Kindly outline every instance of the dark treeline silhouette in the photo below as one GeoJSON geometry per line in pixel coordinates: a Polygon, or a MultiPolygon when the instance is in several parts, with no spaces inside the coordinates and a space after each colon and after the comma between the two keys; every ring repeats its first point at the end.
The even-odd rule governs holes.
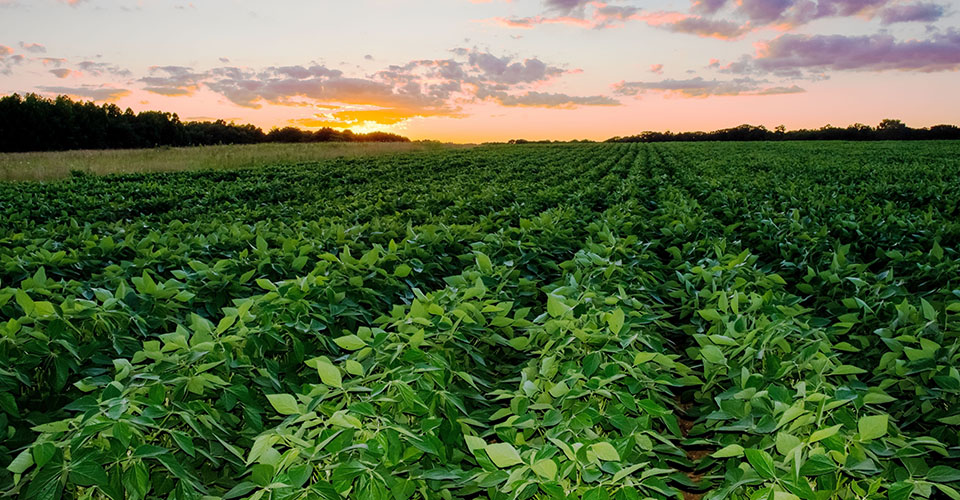
{"type": "Polygon", "coordinates": [[[936,125],[929,128],[909,128],[901,120],[885,119],[876,127],[859,123],[843,128],[827,125],[818,129],[803,129],[787,131],[782,125],[770,131],[763,126],[741,125],[737,127],[707,132],[682,132],[678,133],[646,131],[637,135],[609,138],[604,142],[651,142],[714,141],[768,141],[791,140],[844,140],[853,141],[876,140],[913,140],[960,139],[960,127],[952,125],[936,125]]]}
{"type": "Polygon", "coordinates": [[[268,142],[410,142],[407,138],[394,134],[380,132],[356,134],[349,130],[340,131],[329,128],[311,131],[288,127],[264,133],[260,128],[249,124],[240,125],[219,120],[212,122],[181,122],[176,114],[154,111],[135,113],[130,109],[123,110],[114,104],[97,105],[93,102],[74,101],[64,95],[51,100],[35,94],[23,96],[14,94],[0,98],[0,152],[53,151],[83,149],[107,149],[148,148],[162,146],[190,146],[228,144],[250,144],[268,142]]]}

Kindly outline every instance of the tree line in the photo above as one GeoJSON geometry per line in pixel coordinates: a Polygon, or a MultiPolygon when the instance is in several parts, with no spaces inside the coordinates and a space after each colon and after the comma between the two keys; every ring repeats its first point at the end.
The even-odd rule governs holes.
{"type": "Polygon", "coordinates": [[[664,132],[646,131],[636,135],[610,138],[604,142],[644,142],[751,141],[806,140],[842,140],[855,141],[878,140],[929,140],[960,139],[960,127],[945,124],[924,128],[910,128],[900,120],[892,119],[884,119],[875,127],[859,123],[854,124],[844,128],[827,125],[818,129],[787,130],[782,125],[770,130],[763,126],[743,125],[736,127],[708,132],[664,132]]]}
{"type": "Polygon", "coordinates": [[[47,98],[34,94],[14,94],[0,98],[0,152],[53,151],[83,149],[127,149],[166,146],[189,146],[231,144],[251,144],[269,142],[410,142],[408,138],[389,133],[377,132],[362,134],[325,128],[315,131],[303,130],[293,127],[275,128],[266,133],[260,128],[253,125],[228,123],[223,120],[182,122],[175,113],[148,111],[137,113],[130,109],[123,110],[115,104],[99,105],[93,102],[75,101],[67,96],[47,98]]]}

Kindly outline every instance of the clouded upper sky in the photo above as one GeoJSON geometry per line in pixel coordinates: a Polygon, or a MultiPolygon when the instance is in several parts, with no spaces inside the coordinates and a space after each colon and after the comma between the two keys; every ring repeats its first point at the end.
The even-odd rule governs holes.
{"type": "Polygon", "coordinates": [[[884,118],[898,118],[915,127],[960,122],[960,6],[953,0],[355,0],[173,0],[0,0],[0,91],[70,96],[142,110],[155,109],[178,113],[182,120],[226,119],[269,127],[290,125],[392,131],[416,138],[462,141],[502,140],[511,138],[598,139],[650,130],[707,130],[747,123],[793,128],[878,122],[884,118]]]}

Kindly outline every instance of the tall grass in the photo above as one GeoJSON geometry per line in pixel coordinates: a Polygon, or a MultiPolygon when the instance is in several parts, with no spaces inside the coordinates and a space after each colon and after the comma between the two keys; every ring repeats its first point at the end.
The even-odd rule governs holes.
{"type": "Polygon", "coordinates": [[[272,164],[305,162],[344,156],[382,155],[462,146],[427,143],[301,143],[291,144],[270,143],[266,144],[209,146],[178,148],[163,147],[151,149],[117,150],[87,150],[55,152],[9,153],[0,154],[0,181],[50,181],[68,177],[74,170],[96,175],[125,173],[160,172],[206,169],[229,169],[258,167],[272,164]]]}

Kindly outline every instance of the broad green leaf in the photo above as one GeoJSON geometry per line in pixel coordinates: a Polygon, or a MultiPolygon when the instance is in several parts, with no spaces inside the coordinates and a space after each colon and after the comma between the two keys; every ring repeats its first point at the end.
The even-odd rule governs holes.
{"type": "Polygon", "coordinates": [[[554,480],[556,477],[558,469],[557,465],[552,459],[541,459],[533,464],[531,468],[536,474],[545,479],[550,480],[554,480]]]}
{"type": "Polygon", "coordinates": [[[888,422],[889,416],[885,414],[866,416],[859,419],[858,424],[858,429],[861,440],[866,441],[882,437],[887,433],[888,422]]]}
{"type": "Polygon", "coordinates": [[[807,441],[810,443],[814,443],[832,436],[838,432],[842,426],[842,424],[838,424],[833,426],[823,429],[818,430],[812,433],[807,441]]]}
{"type": "Polygon", "coordinates": [[[270,403],[277,412],[283,415],[291,415],[300,413],[297,400],[295,397],[289,394],[271,394],[266,396],[270,403]]]}
{"type": "Polygon", "coordinates": [[[405,264],[400,264],[395,268],[394,272],[394,276],[401,278],[404,278],[410,275],[412,271],[412,269],[409,265],[405,264]]]}
{"type": "Polygon", "coordinates": [[[715,458],[726,458],[737,457],[742,456],[744,452],[744,448],[737,444],[732,444],[726,446],[710,455],[715,458]]]}
{"type": "Polygon", "coordinates": [[[623,310],[619,308],[610,313],[607,319],[608,325],[610,329],[614,334],[619,335],[624,325],[625,319],[625,315],[623,310]]]}
{"type": "Polygon", "coordinates": [[[508,443],[497,443],[493,444],[487,444],[484,449],[491,460],[498,468],[507,468],[522,463],[520,456],[516,449],[508,443]]]}
{"type": "Polygon", "coordinates": [[[346,335],[334,339],[335,343],[342,348],[351,351],[355,351],[366,347],[366,343],[356,335],[346,335]]]}
{"type": "Polygon", "coordinates": [[[488,275],[493,274],[493,269],[492,264],[488,256],[483,253],[479,251],[475,251],[476,262],[479,270],[483,273],[488,275]]]}
{"type": "Polygon", "coordinates": [[[775,478],[775,466],[773,458],[766,451],[754,449],[745,449],[744,453],[748,461],[762,478],[769,479],[775,478]]]}
{"type": "Polygon", "coordinates": [[[487,443],[482,438],[470,435],[464,435],[464,439],[468,447],[471,452],[475,452],[477,450],[485,449],[487,443]]]}
{"type": "Polygon", "coordinates": [[[22,450],[7,467],[7,470],[14,474],[21,474],[34,465],[34,459],[30,450],[22,450]]]}
{"type": "Polygon", "coordinates": [[[45,465],[55,456],[57,448],[53,443],[48,442],[35,445],[32,449],[32,456],[38,468],[41,468],[45,465]]]}
{"type": "Polygon", "coordinates": [[[549,315],[553,317],[560,317],[573,309],[561,301],[561,299],[553,295],[548,295],[547,304],[547,310],[549,315]]]}
{"type": "Polygon", "coordinates": [[[617,462],[620,461],[620,456],[615,447],[608,442],[598,442],[591,445],[592,450],[600,460],[607,461],[613,461],[617,462]]]}
{"type": "Polygon", "coordinates": [[[926,474],[925,479],[932,482],[943,483],[949,483],[957,481],[960,481],[960,470],[955,468],[943,465],[939,465],[931,468],[926,474]]]}
{"type": "Polygon", "coordinates": [[[338,368],[325,359],[323,358],[317,360],[317,370],[322,382],[327,385],[338,388],[342,387],[342,379],[341,374],[338,368]]]}

